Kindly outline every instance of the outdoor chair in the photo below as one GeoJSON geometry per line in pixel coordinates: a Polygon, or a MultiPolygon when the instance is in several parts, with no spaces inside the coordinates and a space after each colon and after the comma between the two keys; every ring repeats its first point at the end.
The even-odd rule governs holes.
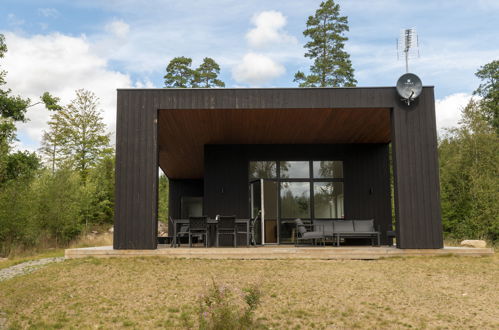
{"type": "MultiPolygon", "coordinates": [[[[181,244],[181,238],[189,237],[189,224],[180,224],[180,227],[176,233],[175,237],[171,244],[173,247],[179,247],[181,244]],[[175,246],[174,245],[174,243],[176,243],[175,246]]],[[[172,217],[170,217],[170,221],[172,225],[178,226],[174,221],[172,217]]]]}
{"type": "Polygon", "coordinates": [[[304,224],[302,219],[297,218],[299,219],[295,219],[296,227],[296,231],[295,246],[298,246],[298,242],[301,240],[312,240],[314,246],[318,240],[322,240],[323,245],[325,245],[325,238],[324,231],[318,229],[316,224],[315,229],[313,224],[304,224]],[[314,231],[309,231],[308,228],[314,228],[314,231]]]}
{"type": "Polygon", "coordinates": [[[235,247],[237,247],[237,235],[236,220],[236,216],[217,216],[216,233],[216,246],[219,247],[219,239],[220,235],[229,235],[233,236],[234,246],[235,247]]]}
{"type": "Polygon", "coordinates": [[[208,245],[208,232],[207,217],[203,216],[204,217],[189,217],[189,226],[188,230],[189,240],[189,247],[192,247],[192,237],[195,236],[200,237],[204,240],[203,241],[206,248],[208,245]]]}
{"type": "Polygon", "coordinates": [[[252,245],[256,245],[255,236],[254,229],[255,231],[255,224],[258,219],[259,219],[261,212],[260,210],[256,216],[257,217],[251,218],[249,219],[249,223],[247,227],[246,225],[244,230],[239,229],[236,224],[236,229],[237,227],[236,234],[245,234],[246,236],[246,244],[247,246],[252,245]]]}

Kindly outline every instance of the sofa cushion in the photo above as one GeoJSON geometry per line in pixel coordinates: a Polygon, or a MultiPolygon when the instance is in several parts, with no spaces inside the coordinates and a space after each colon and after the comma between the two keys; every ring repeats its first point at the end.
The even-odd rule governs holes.
{"type": "Polygon", "coordinates": [[[314,231],[312,232],[307,232],[302,235],[303,240],[304,239],[308,239],[323,238],[323,234],[322,231],[314,231]]]}
{"type": "Polygon", "coordinates": [[[333,235],[334,228],[333,227],[333,221],[329,220],[314,220],[313,222],[314,226],[314,230],[317,231],[323,232],[326,235],[333,235]]]}
{"type": "Polygon", "coordinates": [[[345,233],[354,232],[353,220],[335,220],[334,223],[334,232],[337,233],[345,233]]]}
{"type": "Polygon", "coordinates": [[[368,220],[354,220],[354,228],[355,232],[375,232],[374,225],[374,220],[372,219],[368,220]]]}

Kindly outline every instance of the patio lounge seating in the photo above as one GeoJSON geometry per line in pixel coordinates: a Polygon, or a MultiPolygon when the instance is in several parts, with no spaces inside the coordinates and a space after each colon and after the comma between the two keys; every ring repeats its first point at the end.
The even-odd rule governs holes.
{"type": "Polygon", "coordinates": [[[375,238],[377,241],[377,245],[380,246],[380,231],[378,230],[376,231],[374,227],[374,222],[373,218],[368,220],[333,220],[333,225],[334,235],[336,235],[337,242],[337,246],[339,246],[341,237],[346,238],[366,238],[370,239],[373,246],[375,245],[375,238]]]}
{"type": "Polygon", "coordinates": [[[296,227],[296,231],[295,246],[297,246],[300,240],[312,240],[313,243],[316,244],[318,240],[322,240],[323,245],[325,245],[325,239],[324,230],[317,228],[317,225],[315,225],[315,229],[313,224],[304,224],[302,220],[298,218],[299,219],[295,219],[296,227]],[[310,231],[306,228],[314,228],[314,231],[310,231]]]}
{"type": "Polygon", "coordinates": [[[217,216],[216,233],[216,246],[219,247],[219,236],[222,235],[231,235],[235,238],[233,240],[234,242],[234,247],[237,247],[237,231],[236,224],[235,219],[236,221],[236,216],[217,216]]]}

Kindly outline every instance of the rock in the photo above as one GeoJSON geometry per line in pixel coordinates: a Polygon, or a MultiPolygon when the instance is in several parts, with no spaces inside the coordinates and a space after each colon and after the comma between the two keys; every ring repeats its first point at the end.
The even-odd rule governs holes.
{"type": "Polygon", "coordinates": [[[486,246],[486,242],[483,240],[464,240],[459,244],[462,246],[477,248],[485,248],[486,246]]]}
{"type": "Polygon", "coordinates": [[[167,224],[160,221],[158,221],[158,237],[167,237],[168,235],[168,228],[167,224]]]}
{"type": "Polygon", "coordinates": [[[114,231],[114,226],[111,226],[108,231],[109,233],[113,233],[114,231]]]}
{"type": "Polygon", "coordinates": [[[94,231],[96,230],[90,232],[95,235],[98,234],[98,231],[94,231]]]}

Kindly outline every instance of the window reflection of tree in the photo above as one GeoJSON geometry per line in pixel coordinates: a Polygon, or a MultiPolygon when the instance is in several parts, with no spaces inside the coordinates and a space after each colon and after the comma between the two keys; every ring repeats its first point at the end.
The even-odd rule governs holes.
{"type": "Polygon", "coordinates": [[[303,190],[300,194],[297,190],[298,186],[293,189],[293,183],[287,182],[281,182],[281,209],[283,213],[282,216],[285,218],[290,218],[299,217],[306,218],[310,217],[309,211],[310,199],[310,193],[308,189],[303,190]]]}
{"type": "Polygon", "coordinates": [[[275,161],[253,161],[251,162],[250,163],[250,167],[249,171],[252,179],[267,178],[275,178],[276,176],[276,172],[277,166],[275,161]]]}
{"type": "Polygon", "coordinates": [[[317,205],[320,206],[328,205],[327,209],[328,209],[329,213],[328,218],[336,218],[336,204],[334,184],[331,182],[324,185],[318,186],[319,190],[318,194],[314,195],[317,205]]]}
{"type": "Polygon", "coordinates": [[[289,176],[288,172],[290,168],[291,165],[290,164],[288,161],[280,161],[280,177],[283,178],[289,178],[289,176]]]}
{"type": "Polygon", "coordinates": [[[316,174],[316,177],[325,178],[342,178],[343,176],[343,165],[341,161],[320,161],[319,164],[319,173],[316,174]]]}

